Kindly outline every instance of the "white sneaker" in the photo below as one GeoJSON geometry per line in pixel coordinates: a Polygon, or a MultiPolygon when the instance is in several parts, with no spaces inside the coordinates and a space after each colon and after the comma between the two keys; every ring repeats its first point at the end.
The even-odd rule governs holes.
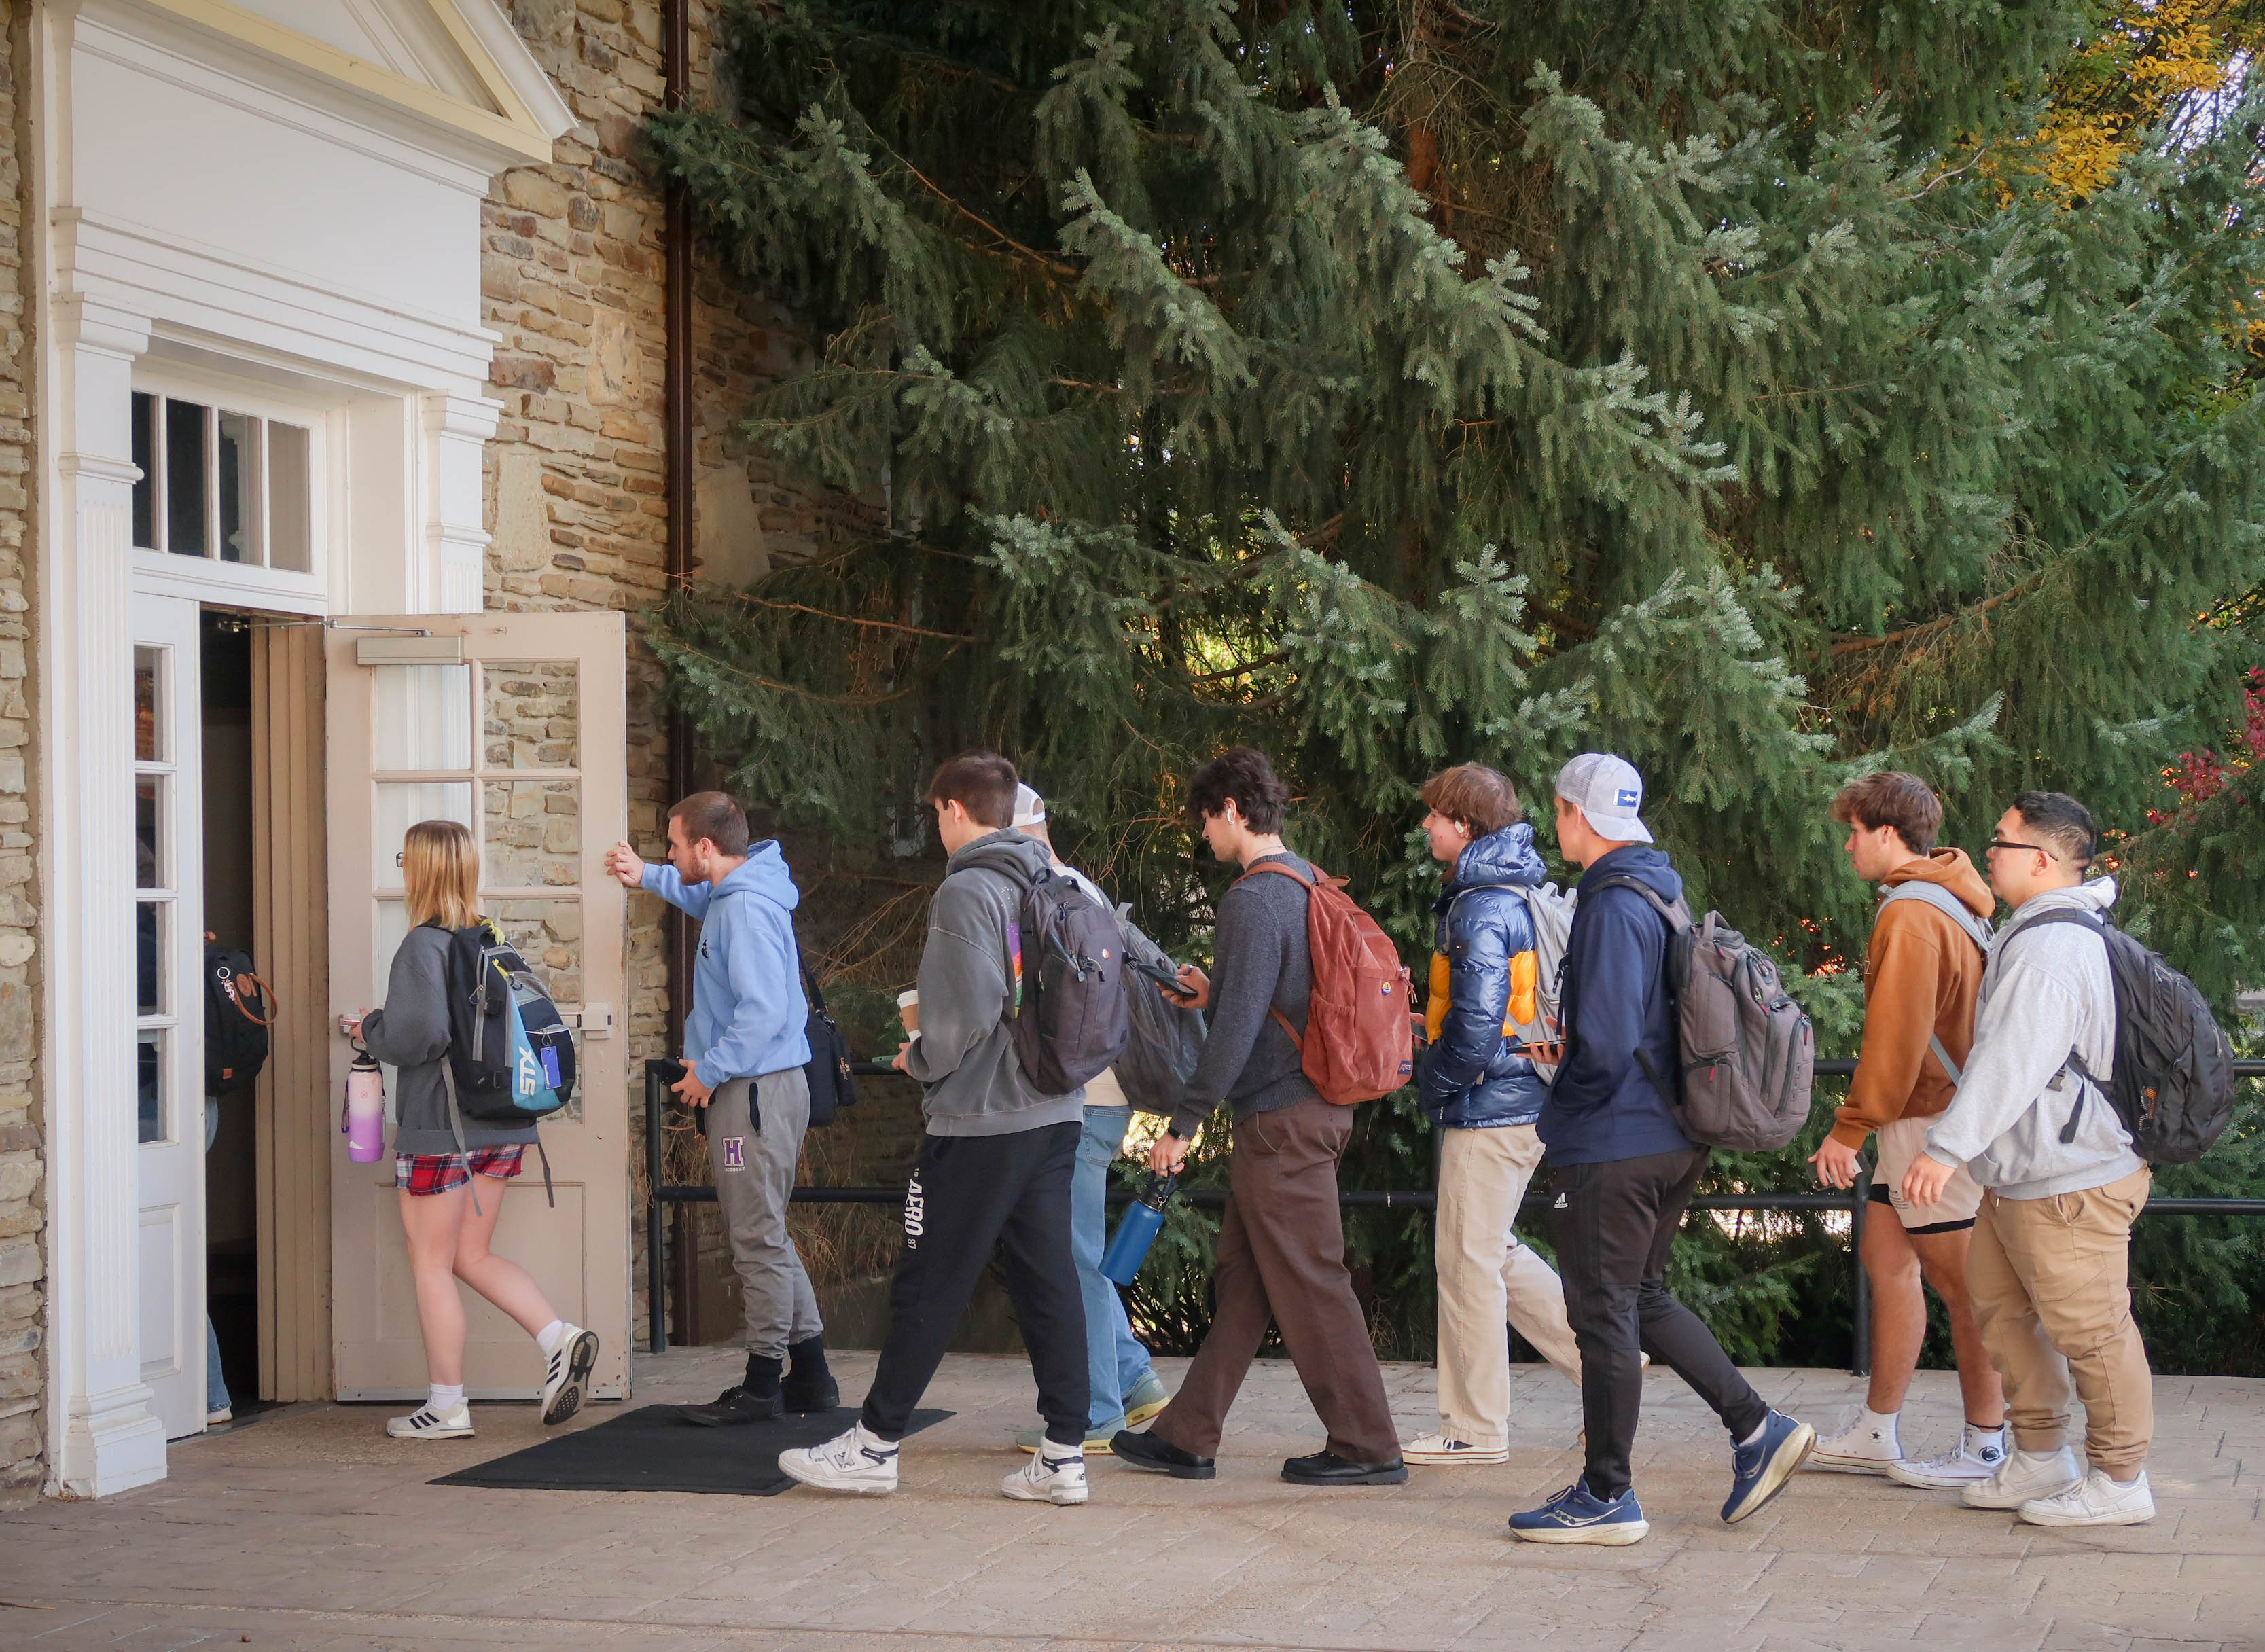
{"type": "Polygon", "coordinates": [[[1048,1502],[1059,1505],[1081,1505],[1088,1502],[1089,1489],[1085,1461],[1082,1455],[1058,1457],[1049,1454],[1063,1449],[1058,1446],[1048,1446],[1033,1454],[1029,1463],[1002,1480],[1002,1495],[1013,1500],[1048,1502]]]}
{"type": "Polygon", "coordinates": [[[436,1413],[428,1403],[409,1415],[390,1419],[386,1426],[389,1436],[397,1438],[435,1439],[467,1437],[475,1434],[467,1402],[447,1413],[436,1413]]]}
{"type": "Polygon", "coordinates": [[[598,1357],[600,1340],[596,1334],[568,1322],[547,1362],[542,1403],[542,1419],[545,1425],[561,1423],[575,1414],[585,1396],[587,1380],[598,1357]]]}
{"type": "Polygon", "coordinates": [[[1894,1428],[1867,1423],[1861,1409],[1846,1417],[1837,1433],[1817,1440],[1804,1466],[1811,1470],[1864,1474],[1884,1474],[1902,1455],[1894,1428]]]}
{"type": "Polygon", "coordinates": [[[1900,1484],[1922,1488],[1951,1489],[1991,1480],[2006,1457],[2005,1450],[1995,1439],[1967,1427],[1954,1447],[1925,1459],[1907,1459],[1890,1465],[1885,1471],[1887,1477],[1900,1484]]]}
{"type": "Polygon", "coordinates": [[[206,1415],[207,1426],[215,1426],[232,1422],[232,1407],[222,1407],[208,1410],[206,1415]]]}
{"type": "Polygon", "coordinates": [[[1961,1501],[1967,1507],[1989,1510],[2015,1510],[2034,1500],[2050,1498],[2079,1484],[2084,1476],[2072,1451],[2066,1445],[2050,1453],[2033,1453],[2018,1449],[2013,1450],[1988,1481],[1967,1485],[1961,1490],[1961,1501]]]}
{"type": "Polygon", "coordinates": [[[1461,1464],[1492,1465],[1507,1463],[1507,1448],[1486,1448],[1457,1439],[1438,1431],[1418,1436],[1402,1445],[1402,1453],[1404,1462],[1424,1465],[1461,1464]]]}
{"type": "Polygon", "coordinates": [[[2147,1477],[2143,1471],[2130,1486],[2122,1486],[2095,1467],[2076,1485],[2054,1496],[2032,1499],[2020,1505],[2019,1518],[2027,1523],[2051,1526],[2117,1525],[2144,1523],[2154,1517],[2155,1509],[2147,1477]]]}
{"type": "Polygon", "coordinates": [[[868,1431],[859,1423],[845,1433],[818,1446],[784,1451],[777,1457],[780,1469],[796,1481],[818,1488],[867,1496],[885,1496],[897,1489],[899,1448],[868,1431]]]}

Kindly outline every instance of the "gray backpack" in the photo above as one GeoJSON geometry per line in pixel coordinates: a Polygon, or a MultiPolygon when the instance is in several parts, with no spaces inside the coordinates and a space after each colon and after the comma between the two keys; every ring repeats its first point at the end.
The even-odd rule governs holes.
{"type": "Polygon", "coordinates": [[[1166,984],[1176,984],[1176,970],[1159,945],[1129,919],[1130,903],[1117,906],[1115,917],[1125,942],[1130,1037],[1113,1069],[1128,1103],[1139,1111],[1169,1117],[1185,1099],[1186,1085],[1196,1071],[1205,1034],[1205,1019],[1201,1010],[1184,1007],[1166,984]]]}
{"type": "Polygon", "coordinates": [[[1699,1144],[1741,1153],[1783,1148],[1798,1134],[1810,1110],[1815,1044],[1810,1020],[1782,989],[1775,964],[1711,912],[1694,928],[1684,901],[1669,902],[1632,877],[1601,879],[1599,888],[1621,885],[1638,891],[1669,925],[1664,979],[1677,1010],[1680,1072],[1671,1076],[1644,1068],[1686,1134],[1699,1144]]]}

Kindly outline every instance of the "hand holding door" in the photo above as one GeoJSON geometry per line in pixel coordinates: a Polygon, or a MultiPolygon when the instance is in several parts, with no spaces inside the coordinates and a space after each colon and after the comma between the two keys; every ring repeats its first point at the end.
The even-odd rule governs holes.
{"type": "Polygon", "coordinates": [[[619,841],[608,852],[604,864],[606,872],[627,887],[633,889],[640,887],[645,863],[627,841],[619,841]]]}

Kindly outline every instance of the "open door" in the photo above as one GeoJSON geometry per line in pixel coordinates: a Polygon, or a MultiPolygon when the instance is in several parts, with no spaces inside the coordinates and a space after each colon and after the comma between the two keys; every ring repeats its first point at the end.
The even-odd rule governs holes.
{"type": "MultiPolygon", "coordinates": [[[[334,1013],[381,1004],[391,958],[407,928],[397,856],[408,826],[424,819],[453,819],[471,829],[483,860],[483,905],[543,978],[578,1037],[580,1079],[572,1107],[542,1124],[557,1204],[546,1207],[535,1155],[506,1200],[495,1248],[527,1267],[560,1314],[599,1333],[603,1345],[591,1388],[600,1397],[627,1394],[630,1299],[626,1041],[617,1025],[625,998],[625,890],[602,872],[604,852],[626,832],[625,628],[618,613],[550,613],[334,618],[325,638],[331,975],[334,1013]]],[[[390,1160],[353,1165],[332,1135],[333,1337],[339,1399],[420,1398],[427,1379],[390,1160]]],[[[500,1313],[460,1285],[468,1307],[467,1386],[473,1398],[530,1397],[540,1390],[541,1365],[528,1337],[500,1313]]],[[[352,1055],[346,1039],[333,1037],[332,1110],[352,1055]]]]}

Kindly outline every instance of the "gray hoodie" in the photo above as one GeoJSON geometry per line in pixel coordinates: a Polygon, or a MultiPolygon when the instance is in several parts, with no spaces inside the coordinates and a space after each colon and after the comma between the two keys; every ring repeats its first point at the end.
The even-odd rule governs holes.
{"type": "Polygon", "coordinates": [[[1992,940],[1977,1002],[1973,1047],[1951,1103],[1927,1132],[1926,1151],[1943,1163],[1967,1163],[1976,1180],[2006,1198],[2034,1199],[2087,1190],[2116,1182],[2143,1168],[2108,1098],[2067,1065],[2072,1049],[2093,1073],[2108,1074],[2113,1063],[2116,1021],[2113,984],[2103,941],[2078,926],[2062,922],[2024,935],[2036,918],[2057,909],[2103,914],[2117,899],[2116,881],[2103,877],[2033,897],[2015,911],[1992,940]],[[2075,1137],[2065,1144],[2059,1138],[2082,1098],[2075,1137]]]}
{"type": "Polygon", "coordinates": [[[977,1137],[1016,1133],[1082,1118],[1085,1095],[1082,1089],[1058,1097],[1041,1095],[1027,1079],[1013,1047],[1009,1024],[1022,964],[1010,939],[1028,881],[1049,869],[1046,847],[1020,832],[1006,829],[988,834],[953,854],[929,909],[928,933],[919,972],[919,1030],[906,1057],[906,1071],[926,1087],[922,1106],[930,1135],[977,1137]]]}

